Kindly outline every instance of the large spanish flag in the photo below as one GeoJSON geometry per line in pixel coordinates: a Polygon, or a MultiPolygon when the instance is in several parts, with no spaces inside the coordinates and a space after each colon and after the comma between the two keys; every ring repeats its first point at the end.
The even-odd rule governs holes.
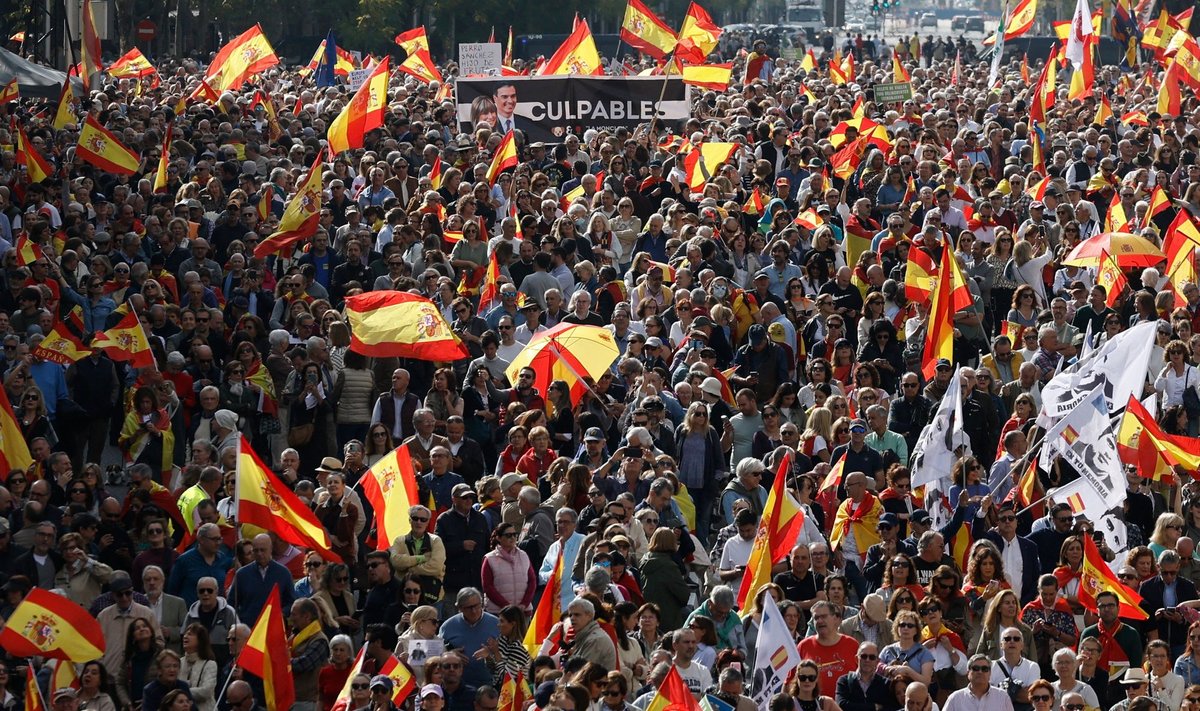
{"type": "Polygon", "coordinates": [[[81,359],[93,351],[82,343],[82,336],[84,329],[81,306],[75,304],[64,317],[57,320],[51,330],[31,352],[32,356],[64,365],[68,365],[81,359]]]}
{"type": "Polygon", "coordinates": [[[410,358],[432,361],[452,361],[468,357],[470,353],[453,332],[435,304],[425,297],[398,291],[376,291],[352,296],[345,300],[346,313],[351,327],[351,350],[368,356],[410,358]]]}
{"type": "Polygon", "coordinates": [[[376,550],[386,550],[395,539],[408,533],[411,529],[408,513],[409,507],[419,502],[415,471],[407,445],[401,445],[373,465],[360,479],[363,495],[370,501],[376,515],[376,550]]]}
{"type": "Polygon", "coordinates": [[[487,172],[487,179],[490,185],[494,186],[500,174],[507,169],[515,168],[518,164],[518,157],[514,134],[512,130],[505,134],[497,148],[487,172]]]}
{"type": "Polygon", "coordinates": [[[693,1],[688,8],[675,48],[675,56],[689,63],[702,64],[710,53],[715,49],[722,31],[706,10],[693,1]]]}
{"type": "Polygon", "coordinates": [[[562,547],[561,547],[551,574],[530,620],[523,643],[532,658],[538,655],[544,641],[548,639],[553,626],[558,623],[562,615],[562,597],[561,593],[564,562],[562,547]]]}
{"type": "Polygon", "coordinates": [[[230,41],[220,49],[209,66],[205,79],[210,86],[218,92],[239,89],[250,77],[278,64],[279,60],[259,24],[255,24],[252,28],[230,41]]]}
{"type": "Polygon", "coordinates": [[[406,53],[411,54],[418,49],[423,49],[429,52],[430,46],[425,27],[423,25],[399,34],[394,39],[395,43],[405,50],[406,53]]]}
{"type": "Polygon", "coordinates": [[[390,678],[393,683],[392,699],[395,704],[399,705],[416,689],[416,683],[415,676],[405,663],[401,662],[395,655],[390,655],[379,669],[379,673],[390,678]]]}
{"type": "Polygon", "coordinates": [[[77,156],[106,172],[124,175],[132,175],[137,172],[140,166],[140,158],[138,154],[120,143],[112,132],[100,125],[94,116],[89,114],[84,121],[77,145],[77,156]]]}
{"type": "Polygon", "coordinates": [[[32,240],[27,232],[21,232],[14,247],[18,266],[26,266],[46,257],[45,251],[42,246],[32,240]]]}
{"type": "Polygon", "coordinates": [[[106,70],[111,77],[119,79],[126,78],[138,78],[151,75],[157,72],[155,68],[136,46],[111,65],[106,70]]]}
{"type": "Polygon", "coordinates": [[[100,38],[97,31],[90,0],[83,0],[80,17],[81,29],[81,57],[82,71],[80,76],[85,90],[89,89],[89,79],[92,75],[103,71],[100,38]]]}
{"type": "Polygon", "coordinates": [[[678,41],[675,32],[640,0],[628,0],[620,32],[620,39],[637,50],[658,60],[663,60],[674,48],[678,41]]]}
{"type": "Polygon", "coordinates": [[[131,310],[112,328],[102,332],[98,332],[90,345],[93,350],[103,350],[113,361],[128,361],[133,366],[138,368],[155,366],[155,361],[149,343],[137,314],[131,310]]]}
{"type": "Polygon", "coordinates": [[[319,219],[323,190],[322,180],[324,151],[320,150],[317,155],[313,165],[298,191],[287,204],[277,230],[255,248],[254,255],[261,258],[271,254],[283,253],[294,244],[315,234],[319,226],[319,219]]]}
{"type": "Polygon", "coordinates": [[[328,535],[312,511],[263,464],[243,436],[239,436],[237,467],[237,487],[235,497],[236,520],[241,524],[243,536],[248,537],[264,532],[271,532],[292,544],[319,552],[328,560],[339,561],[340,557],[331,551],[328,535]]]}
{"type": "Polygon", "coordinates": [[[544,76],[555,75],[603,75],[604,71],[594,38],[586,20],[580,19],[576,24],[573,31],[537,74],[544,76]]]}
{"type": "Polygon", "coordinates": [[[20,427],[16,421],[13,408],[4,389],[0,387],[0,475],[7,478],[9,472],[16,470],[27,471],[33,462],[28,446],[20,427]]]}
{"type": "MultiPolygon", "coordinates": [[[[418,48],[410,54],[398,67],[399,71],[410,75],[428,85],[434,81],[442,82],[443,78],[428,50],[418,48]]],[[[388,59],[385,55],[384,62],[388,59]]]]}
{"type": "Polygon", "coordinates": [[[360,148],[364,145],[364,137],[369,131],[382,126],[388,103],[387,83],[389,74],[389,57],[385,56],[383,60],[379,62],[348,103],[329,126],[327,134],[330,152],[334,157],[345,151],[360,148]]]}
{"type": "Polygon", "coordinates": [[[267,601],[254,625],[250,636],[238,657],[237,666],[259,677],[262,681],[267,711],[288,711],[295,702],[295,689],[292,677],[290,647],[284,620],[286,613],[282,608],[278,586],[272,588],[267,601]]]}
{"type": "Polygon", "coordinates": [[[787,475],[791,468],[791,457],[789,453],[783,457],[778,466],[752,547],[747,565],[738,593],[738,607],[744,610],[747,602],[752,599],[761,586],[771,581],[771,569],[775,561],[785,559],[798,538],[804,522],[804,515],[799,503],[795,500],[785,486],[787,475]]]}
{"type": "Polygon", "coordinates": [[[81,607],[70,599],[40,588],[33,588],[13,612],[0,632],[0,646],[13,657],[27,657],[40,656],[80,663],[96,660],[103,655],[105,647],[104,634],[98,622],[81,607]]]}

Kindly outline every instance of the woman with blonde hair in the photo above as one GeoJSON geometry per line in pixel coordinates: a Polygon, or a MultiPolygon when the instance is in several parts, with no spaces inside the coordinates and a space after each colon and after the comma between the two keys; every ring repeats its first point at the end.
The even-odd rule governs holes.
{"type": "Polygon", "coordinates": [[[983,617],[979,638],[974,650],[977,653],[985,654],[995,661],[1003,657],[1003,647],[1001,636],[1004,629],[1017,628],[1021,632],[1024,642],[1023,656],[1030,659],[1037,659],[1037,647],[1032,628],[1019,620],[1020,606],[1016,593],[1010,589],[1000,591],[990,602],[983,617]]]}
{"type": "Polygon", "coordinates": [[[1181,515],[1171,512],[1161,513],[1157,519],[1153,532],[1150,537],[1149,547],[1156,560],[1163,551],[1175,549],[1179,538],[1182,537],[1185,526],[1185,521],[1181,515]]]}
{"type": "Polygon", "coordinates": [[[910,682],[920,682],[929,685],[933,680],[935,661],[933,654],[922,642],[920,637],[921,621],[919,612],[906,610],[897,613],[892,623],[892,630],[895,642],[880,650],[879,659],[885,673],[890,679],[903,678],[910,682]]]}

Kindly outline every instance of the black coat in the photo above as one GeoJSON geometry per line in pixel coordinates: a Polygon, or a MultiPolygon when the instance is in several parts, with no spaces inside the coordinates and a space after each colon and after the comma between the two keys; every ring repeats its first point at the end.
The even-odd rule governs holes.
{"type": "Polygon", "coordinates": [[[883,676],[876,674],[872,679],[865,691],[860,682],[860,674],[856,670],[846,674],[837,680],[835,699],[842,711],[892,711],[898,708],[894,695],[890,693],[889,685],[883,676]]]}
{"type": "MultiPolygon", "coordinates": [[[[1147,639],[1151,631],[1157,632],[1158,637],[1174,647],[1183,644],[1187,641],[1187,623],[1177,623],[1164,618],[1156,619],[1155,612],[1164,607],[1165,582],[1161,576],[1155,576],[1142,583],[1138,591],[1142,598],[1141,606],[1150,617],[1139,625],[1143,639],[1147,639]]],[[[1176,578],[1176,603],[1180,603],[1197,599],[1197,591],[1195,583],[1179,574],[1176,578]]]]}

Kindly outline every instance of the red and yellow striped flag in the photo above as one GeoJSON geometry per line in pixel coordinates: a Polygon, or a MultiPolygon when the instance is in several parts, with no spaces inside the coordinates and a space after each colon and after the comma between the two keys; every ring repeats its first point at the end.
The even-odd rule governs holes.
{"type": "Polygon", "coordinates": [[[682,25],[674,52],[675,56],[694,64],[701,64],[717,46],[722,30],[713,20],[709,13],[693,1],[689,6],[682,25]]]}
{"type": "Polygon", "coordinates": [[[580,19],[576,24],[573,31],[537,74],[542,76],[557,75],[603,75],[604,70],[594,38],[586,20],[580,19]]]}
{"type": "Polygon", "coordinates": [[[22,431],[15,418],[13,408],[4,389],[0,387],[0,474],[7,478],[8,473],[14,470],[26,471],[34,463],[22,431]]]}
{"type": "Polygon", "coordinates": [[[51,125],[54,129],[59,130],[65,128],[69,124],[75,123],[76,119],[72,105],[75,99],[72,84],[69,77],[64,79],[64,83],[51,125]]]}
{"type": "Polygon", "coordinates": [[[113,361],[128,361],[134,368],[153,367],[156,363],[138,315],[131,310],[112,328],[102,332],[98,332],[90,345],[93,350],[103,350],[113,361]]]}
{"type": "Polygon", "coordinates": [[[349,297],[345,301],[346,314],[351,326],[351,350],[372,357],[396,357],[435,361],[452,361],[469,356],[469,352],[453,332],[435,304],[425,297],[398,291],[375,291],[349,297]]]}
{"type": "Polygon", "coordinates": [[[351,707],[351,703],[352,684],[355,678],[362,671],[366,648],[365,644],[359,651],[349,674],[346,678],[344,683],[334,703],[330,708],[330,711],[349,711],[351,707]]]}
{"type": "Polygon", "coordinates": [[[663,60],[674,48],[678,40],[674,31],[640,0],[628,0],[620,31],[621,40],[643,53],[657,60],[663,60]]]}
{"type": "MultiPolygon", "coordinates": [[[[287,204],[277,230],[255,248],[254,255],[261,258],[271,254],[284,253],[298,242],[315,234],[318,229],[323,190],[322,174],[324,150],[319,150],[314,162],[298,191],[287,204]]],[[[260,199],[260,205],[265,202],[269,211],[271,196],[264,194],[260,199]]]]}
{"type": "Polygon", "coordinates": [[[173,136],[173,122],[168,122],[164,135],[159,161],[156,170],[153,191],[154,194],[165,194],[169,188],[168,178],[169,174],[170,153],[173,136]]]}
{"type": "Polygon", "coordinates": [[[265,604],[237,661],[236,665],[262,679],[266,711],[288,711],[295,702],[295,689],[292,677],[290,648],[279,591],[277,586],[272,588],[265,604]]]}
{"type": "Polygon", "coordinates": [[[722,92],[726,90],[731,82],[733,62],[720,64],[683,65],[681,73],[683,82],[690,85],[722,92]]]}
{"type": "Polygon", "coordinates": [[[137,172],[140,166],[140,158],[138,154],[121,144],[113,133],[99,124],[95,117],[89,114],[85,120],[78,141],[76,155],[104,171],[124,175],[132,175],[137,172]]]}
{"type": "Polygon", "coordinates": [[[19,99],[20,95],[19,87],[16,76],[0,89],[0,104],[7,103],[19,99]]]}
{"type": "Polygon", "coordinates": [[[415,677],[410,669],[394,655],[390,655],[380,668],[379,673],[390,678],[393,683],[392,699],[395,704],[401,704],[415,689],[415,677]]]}
{"type": "Polygon", "coordinates": [[[91,76],[104,70],[101,53],[101,42],[96,26],[90,0],[83,0],[80,14],[81,34],[81,61],[82,69],[80,76],[85,92],[89,89],[91,76]]]}
{"type": "Polygon", "coordinates": [[[35,675],[33,663],[27,666],[24,706],[25,711],[48,711],[35,675]]]}
{"type": "Polygon", "coordinates": [[[514,134],[511,129],[503,138],[497,148],[487,172],[487,179],[490,185],[494,186],[500,174],[505,170],[516,167],[518,163],[518,158],[514,134]]]}
{"type": "Polygon", "coordinates": [[[1103,558],[1091,536],[1082,536],[1084,544],[1084,559],[1080,571],[1081,575],[1078,596],[1079,602],[1084,608],[1097,613],[1096,596],[1102,592],[1112,592],[1118,597],[1120,605],[1119,616],[1124,618],[1141,620],[1148,619],[1148,615],[1140,606],[1142,599],[1138,593],[1127,587],[1116,578],[1103,558]]]}
{"type": "MultiPolygon", "coordinates": [[[[428,50],[418,48],[407,57],[398,67],[398,71],[408,74],[427,85],[435,81],[442,82],[443,78],[428,50]]],[[[384,63],[389,58],[385,56],[384,63]]]]}
{"type": "Polygon", "coordinates": [[[114,78],[123,79],[139,78],[151,75],[157,72],[155,68],[136,46],[107,68],[107,73],[114,78]]]}
{"type": "Polygon", "coordinates": [[[18,266],[27,266],[32,264],[40,259],[45,259],[46,255],[41,245],[33,242],[26,232],[21,232],[16,242],[15,248],[18,266]]]}
{"type": "Polygon", "coordinates": [[[523,711],[526,703],[532,696],[532,691],[525,678],[523,670],[519,670],[514,678],[511,672],[505,672],[504,678],[501,685],[497,711],[523,711]]]}
{"type": "Polygon", "coordinates": [[[804,512],[785,486],[788,472],[792,469],[790,452],[782,458],[778,466],[772,486],[767,499],[738,594],[738,607],[744,609],[747,601],[752,600],[760,587],[771,581],[771,569],[776,561],[786,558],[797,539],[804,522],[804,512]]]}
{"type": "Polygon", "coordinates": [[[404,49],[406,53],[411,54],[417,49],[423,49],[429,51],[430,47],[425,27],[423,25],[411,30],[398,34],[394,39],[395,43],[404,49]]]}
{"type": "Polygon", "coordinates": [[[952,270],[956,270],[955,259],[951,250],[943,249],[938,281],[933,291],[928,321],[929,325],[922,360],[922,370],[926,379],[933,379],[937,361],[944,358],[953,361],[953,316],[956,310],[952,305],[952,270]]]}
{"type": "Polygon", "coordinates": [[[30,353],[35,357],[64,365],[68,365],[81,359],[93,351],[84,345],[81,338],[83,331],[82,310],[79,305],[75,305],[64,319],[59,319],[39,344],[30,353]]]}
{"type": "Polygon", "coordinates": [[[387,550],[391,543],[411,530],[411,524],[408,517],[409,507],[418,503],[418,491],[413,464],[407,445],[401,445],[373,465],[360,479],[363,495],[370,501],[375,513],[376,535],[376,550],[387,550]]]}
{"type": "Polygon", "coordinates": [[[14,657],[30,657],[39,656],[79,663],[95,660],[103,656],[105,647],[104,635],[99,623],[81,607],[70,599],[40,588],[33,588],[13,612],[0,632],[0,646],[14,657]]]}
{"type": "Polygon", "coordinates": [[[235,498],[236,518],[242,527],[242,535],[248,537],[264,532],[270,532],[292,544],[319,552],[328,560],[340,560],[331,550],[328,535],[313,512],[264,465],[244,437],[240,435],[237,459],[237,486],[235,498]]]}
{"type": "Polygon", "coordinates": [[[389,58],[385,56],[359,88],[351,100],[329,126],[327,134],[330,152],[334,156],[348,150],[360,148],[364,145],[364,137],[369,131],[382,126],[388,102],[387,89],[389,58]]]}
{"type": "Polygon", "coordinates": [[[217,92],[240,89],[250,77],[278,64],[279,60],[259,24],[255,25],[229,42],[220,49],[209,66],[204,80],[217,92]]]}
{"type": "Polygon", "coordinates": [[[549,639],[552,627],[558,623],[562,615],[562,578],[564,571],[563,549],[560,548],[554,567],[531,619],[524,638],[523,643],[531,657],[537,656],[544,640],[549,639]]]}

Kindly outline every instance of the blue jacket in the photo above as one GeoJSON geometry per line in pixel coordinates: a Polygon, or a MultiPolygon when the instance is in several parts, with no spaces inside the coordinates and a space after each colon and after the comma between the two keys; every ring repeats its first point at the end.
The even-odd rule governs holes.
{"type": "Polygon", "coordinates": [[[286,615],[295,597],[292,576],[286,567],[272,560],[264,570],[254,563],[242,567],[235,575],[233,585],[227,596],[230,603],[234,605],[240,620],[257,620],[270,594],[272,587],[279,586],[281,607],[286,615]]]}
{"type": "Polygon", "coordinates": [[[222,551],[217,553],[212,565],[208,564],[194,546],[179,557],[172,566],[166,590],[167,593],[182,598],[190,606],[197,601],[196,585],[202,577],[214,577],[218,583],[218,595],[224,595],[223,587],[227,573],[233,563],[232,556],[222,551]]]}

